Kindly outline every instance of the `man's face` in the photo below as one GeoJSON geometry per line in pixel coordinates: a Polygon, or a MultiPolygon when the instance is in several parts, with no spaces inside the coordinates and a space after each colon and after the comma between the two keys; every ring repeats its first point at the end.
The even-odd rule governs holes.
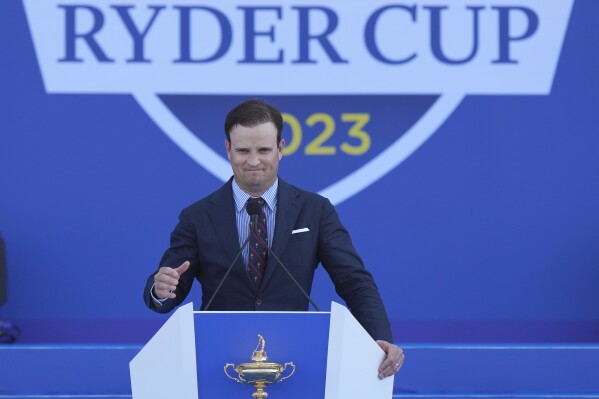
{"type": "Polygon", "coordinates": [[[274,183],[277,177],[279,161],[281,160],[284,143],[283,139],[277,146],[277,131],[275,126],[271,121],[254,127],[235,126],[230,133],[230,141],[225,141],[226,150],[231,164],[236,182],[244,191],[253,196],[260,196],[274,183]]]}

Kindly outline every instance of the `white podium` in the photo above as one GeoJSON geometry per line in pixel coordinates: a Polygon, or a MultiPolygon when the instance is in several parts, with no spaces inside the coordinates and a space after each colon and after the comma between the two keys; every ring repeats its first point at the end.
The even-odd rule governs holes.
{"type": "Polygon", "coordinates": [[[325,399],[388,399],[392,397],[393,377],[378,380],[378,368],[385,354],[345,307],[333,301],[330,312],[194,312],[191,303],[179,308],[135,357],[130,363],[130,371],[133,399],[191,399],[206,398],[250,399],[255,389],[252,385],[237,383],[226,376],[223,369],[226,363],[240,364],[250,362],[250,357],[258,342],[258,334],[262,335],[266,342],[265,350],[271,362],[284,363],[293,361],[296,366],[295,374],[281,383],[267,385],[266,390],[270,398],[300,399],[321,397],[325,399]]]}

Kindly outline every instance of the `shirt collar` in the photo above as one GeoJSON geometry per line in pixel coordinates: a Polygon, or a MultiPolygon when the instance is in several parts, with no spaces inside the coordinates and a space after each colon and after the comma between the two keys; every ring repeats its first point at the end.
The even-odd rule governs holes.
{"type": "MultiPolygon", "coordinates": [[[[235,179],[233,179],[232,186],[236,210],[237,212],[241,212],[244,208],[248,199],[252,197],[247,193],[236,183],[235,179]]],[[[274,211],[276,206],[277,201],[278,181],[278,177],[272,186],[267,190],[263,193],[261,197],[265,200],[266,205],[270,208],[271,211],[274,211]]]]}

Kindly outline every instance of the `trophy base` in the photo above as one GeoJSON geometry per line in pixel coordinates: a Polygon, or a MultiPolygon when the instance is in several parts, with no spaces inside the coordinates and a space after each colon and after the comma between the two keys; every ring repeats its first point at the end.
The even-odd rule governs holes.
{"type": "Polygon", "coordinates": [[[256,399],[263,399],[267,398],[268,394],[264,389],[265,385],[264,382],[257,382],[255,386],[257,389],[252,395],[253,398],[256,399]]]}

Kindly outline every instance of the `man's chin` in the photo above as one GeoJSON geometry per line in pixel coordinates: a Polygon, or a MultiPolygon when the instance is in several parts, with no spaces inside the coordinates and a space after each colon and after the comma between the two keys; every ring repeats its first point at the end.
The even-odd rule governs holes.
{"type": "Polygon", "coordinates": [[[257,171],[253,172],[245,173],[245,175],[247,184],[254,186],[258,186],[266,184],[266,180],[265,175],[263,171],[257,171]]]}
{"type": "Polygon", "coordinates": [[[256,193],[265,191],[264,186],[265,188],[265,183],[263,179],[245,179],[242,184],[237,183],[243,188],[246,192],[255,194],[256,193]]]}

